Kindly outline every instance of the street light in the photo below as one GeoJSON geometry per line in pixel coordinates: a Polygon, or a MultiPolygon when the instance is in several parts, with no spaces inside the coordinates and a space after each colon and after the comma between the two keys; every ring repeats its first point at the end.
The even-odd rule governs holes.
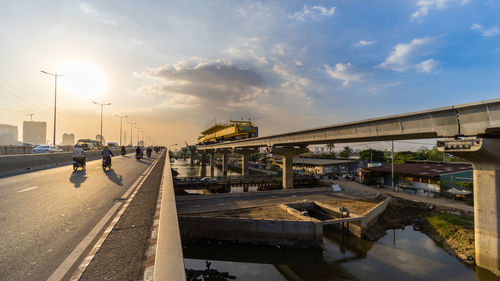
{"type": "Polygon", "coordinates": [[[129,122],[127,121],[128,124],[130,124],[131,128],[130,132],[131,131],[130,135],[131,139],[130,145],[133,146],[133,137],[132,139],[133,133],[133,125],[137,123],[135,122],[129,122]]]}
{"type": "Polygon", "coordinates": [[[126,116],[115,115],[115,116],[120,118],[120,146],[122,146],[122,124],[123,118],[127,118],[129,116],[125,115],[126,116]]]}
{"type": "Polygon", "coordinates": [[[43,70],[41,70],[42,73],[53,76],[55,80],[55,84],[54,101],[54,120],[53,139],[53,145],[57,144],[56,143],[56,114],[57,88],[57,77],[60,76],[64,76],[64,74],[50,73],[43,70]]]}
{"type": "Polygon", "coordinates": [[[93,102],[93,103],[100,106],[101,108],[101,114],[100,131],[100,144],[101,148],[103,144],[102,138],[103,139],[102,130],[103,122],[102,124],[103,120],[103,106],[107,105],[111,105],[111,103],[105,103],[107,104],[102,103],[98,103],[94,101],[93,102]]]}

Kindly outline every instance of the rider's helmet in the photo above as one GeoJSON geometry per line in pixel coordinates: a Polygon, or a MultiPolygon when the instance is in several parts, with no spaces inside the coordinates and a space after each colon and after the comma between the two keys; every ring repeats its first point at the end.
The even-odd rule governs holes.
{"type": "Polygon", "coordinates": [[[104,145],[104,148],[108,148],[108,145],[104,145]]]}

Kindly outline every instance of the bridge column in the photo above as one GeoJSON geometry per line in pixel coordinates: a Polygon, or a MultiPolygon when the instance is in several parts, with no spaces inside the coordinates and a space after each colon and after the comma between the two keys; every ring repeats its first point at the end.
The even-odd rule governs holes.
{"type": "Polygon", "coordinates": [[[222,167],[223,177],[226,178],[227,178],[228,170],[228,154],[231,152],[227,150],[222,150],[221,153],[223,155],[222,160],[222,167]]]}
{"type": "Polygon", "coordinates": [[[438,141],[438,150],[452,154],[465,159],[471,162],[473,167],[474,195],[474,216],[475,250],[476,264],[481,267],[492,271],[495,275],[500,276],[500,171],[500,139],[480,138],[475,139],[449,139],[442,141],[438,141]]]}
{"type": "Polygon", "coordinates": [[[243,177],[247,177],[250,175],[249,172],[249,160],[251,155],[256,153],[259,151],[255,149],[241,149],[234,151],[242,156],[242,175],[243,177]]]}
{"type": "Polygon", "coordinates": [[[213,178],[214,178],[215,174],[214,175],[215,159],[215,155],[214,151],[210,151],[210,177],[213,178]]]}
{"type": "Polygon", "coordinates": [[[200,177],[206,177],[206,170],[207,158],[208,152],[206,151],[199,151],[201,157],[200,158],[200,162],[201,168],[200,177]]]}
{"type": "Polygon", "coordinates": [[[282,156],[282,168],[283,178],[282,182],[283,186],[283,189],[293,189],[293,160],[294,156],[310,151],[304,147],[299,148],[291,147],[284,147],[282,148],[272,148],[272,153],[278,154],[282,156]]]}

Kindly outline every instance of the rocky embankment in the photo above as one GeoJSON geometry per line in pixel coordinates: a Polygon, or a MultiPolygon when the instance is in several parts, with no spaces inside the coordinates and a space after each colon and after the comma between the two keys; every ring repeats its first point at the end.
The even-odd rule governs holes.
{"type": "Polygon", "coordinates": [[[475,264],[474,245],[474,236],[473,215],[448,209],[437,208],[433,205],[417,202],[393,198],[386,210],[375,225],[371,227],[366,236],[367,240],[375,240],[385,235],[386,230],[391,229],[404,228],[405,226],[412,225],[417,230],[426,234],[445,249],[446,251],[455,256],[462,261],[469,264],[475,264]]]}

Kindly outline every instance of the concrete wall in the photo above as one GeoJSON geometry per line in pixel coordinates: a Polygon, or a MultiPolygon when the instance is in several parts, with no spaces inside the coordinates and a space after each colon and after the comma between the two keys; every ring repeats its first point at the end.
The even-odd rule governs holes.
{"type": "Polygon", "coordinates": [[[378,218],[386,209],[391,199],[390,196],[383,201],[375,206],[364,215],[360,222],[349,223],[349,231],[356,236],[360,238],[363,238],[366,232],[371,226],[377,222],[378,218]]]}
{"type": "MultiPolygon", "coordinates": [[[[72,160],[72,153],[50,153],[38,154],[14,155],[0,156],[0,177],[2,177],[27,172],[71,164],[72,160]]],[[[101,157],[101,151],[86,151],[87,161],[95,160],[101,157]]],[[[112,150],[114,155],[120,155],[120,150],[112,150]]]]}
{"type": "Polygon", "coordinates": [[[322,243],[323,228],[322,224],[309,221],[264,220],[245,219],[237,218],[220,218],[196,216],[191,216],[179,215],[179,222],[180,230],[183,239],[210,239],[235,242],[254,243],[285,246],[288,247],[309,248],[313,247],[317,248],[321,247],[322,243]]]}

